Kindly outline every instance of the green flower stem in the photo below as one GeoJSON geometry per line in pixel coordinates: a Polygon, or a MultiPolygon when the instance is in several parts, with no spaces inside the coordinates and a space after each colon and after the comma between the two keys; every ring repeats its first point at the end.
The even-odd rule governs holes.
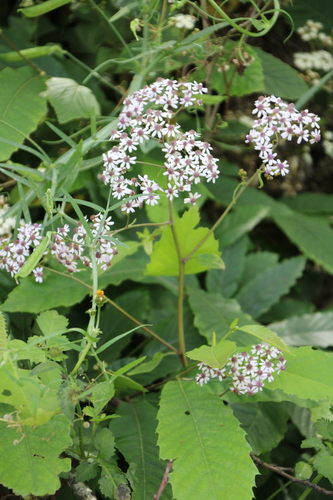
{"type": "Polygon", "coordinates": [[[182,256],[178,238],[173,221],[171,201],[168,200],[170,223],[171,221],[171,229],[175,245],[178,258],[179,267],[178,284],[178,297],[177,312],[178,334],[178,338],[180,354],[181,359],[184,366],[186,366],[187,362],[185,354],[186,351],[183,318],[184,287],[185,261],[182,256]]]}
{"type": "Polygon", "coordinates": [[[85,347],[81,352],[78,360],[76,364],[70,374],[70,376],[72,376],[77,373],[78,370],[82,364],[86,357],[93,344],[93,341],[89,339],[88,339],[87,343],[85,347]]]}
{"type": "Polygon", "coordinates": [[[274,9],[272,18],[268,21],[269,25],[258,33],[254,33],[247,30],[243,28],[233,21],[221,8],[214,0],[208,0],[211,6],[218,12],[220,16],[224,19],[234,28],[239,32],[246,35],[250,37],[261,37],[267,34],[271,29],[277,20],[280,12],[280,7],[279,0],[274,0],[274,9]]]}
{"type": "Polygon", "coordinates": [[[128,45],[125,41],[120,33],[116,28],[113,23],[109,21],[108,17],[106,15],[95,2],[94,0],[88,0],[88,1],[92,6],[100,15],[103,18],[107,25],[116,36],[119,40],[131,58],[133,54],[131,50],[128,45]]]}
{"type": "Polygon", "coordinates": [[[183,259],[184,263],[189,260],[192,256],[205,242],[215,230],[222,222],[233,207],[236,203],[239,198],[244,191],[253,181],[253,180],[257,178],[261,172],[259,168],[252,177],[245,182],[240,184],[236,189],[232,200],[226,209],[220,217],[212,227],[206,234],[205,236],[183,259]]]}
{"type": "MultiPolygon", "coordinates": [[[[309,486],[301,495],[298,500],[305,500],[308,496],[313,490],[313,488],[309,486]]],[[[322,479],[323,475],[321,474],[317,474],[317,475],[312,482],[314,484],[316,484],[322,479]]]]}
{"type": "Polygon", "coordinates": [[[271,495],[269,497],[267,500],[272,500],[281,492],[291,484],[292,484],[292,481],[289,481],[285,483],[279,488],[271,495]]]}
{"type": "Polygon", "coordinates": [[[158,335],[148,328],[142,325],[140,321],[139,321],[128,313],[128,312],[123,309],[117,304],[109,298],[105,296],[106,301],[108,302],[120,312],[134,323],[141,327],[142,329],[161,343],[177,354],[179,354],[179,352],[176,348],[160,337],[158,335]]]}

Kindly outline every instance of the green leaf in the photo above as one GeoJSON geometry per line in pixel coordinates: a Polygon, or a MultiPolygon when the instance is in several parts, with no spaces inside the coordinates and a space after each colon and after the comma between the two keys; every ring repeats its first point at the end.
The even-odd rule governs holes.
{"type": "Polygon", "coordinates": [[[262,220],[267,217],[271,210],[269,206],[248,205],[246,209],[242,208],[236,209],[230,214],[218,228],[216,231],[216,236],[219,240],[220,248],[223,248],[235,242],[242,236],[247,234],[262,220]]]}
{"type": "Polygon", "coordinates": [[[248,244],[248,239],[245,236],[232,245],[226,247],[223,252],[223,260],[225,263],[225,270],[209,270],[206,275],[206,287],[208,292],[214,293],[218,292],[227,297],[231,297],[237,288],[239,279],[243,271],[244,259],[248,244]]]}
{"type": "Polygon", "coordinates": [[[291,209],[300,212],[310,214],[322,214],[333,215],[333,199],[330,194],[318,193],[299,193],[294,197],[284,197],[280,200],[287,205],[291,209]]]}
{"type": "Polygon", "coordinates": [[[80,85],[75,81],[69,78],[57,77],[53,77],[47,80],[47,90],[45,94],[54,108],[59,122],[64,123],[68,122],[74,119],[85,118],[89,118],[93,115],[100,115],[101,113],[99,104],[91,90],[87,87],[80,85]]]}
{"type": "Polygon", "coordinates": [[[3,358],[4,352],[6,351],[7,343],[7,336],[5,319],[3,313],[0,312],[0,362],[3,358]]]}
{"type": "Polygon", "coordinates": [[[71,0],[46,0],[46,1],[39,4],[28,7],[22,9],[18,9],[18,13],[19,11],[27,17],[36,17],[42,15],[51,11],[66,4],[70,3],[71,0]]]}
{"type": "MultiPolygon", "coordinates": [[[[160,240],[154,244],[154,249],[151,255],[151,260],[147,267],[147,273],[153,276],[157,275],[168,276],[178,276],[179,272],[179,262],[171,228],[167,227],[163,232],[160,240]]],[[[199,211],[197,207],[192,207],[180,218],[174,221],[174,225],[182,257],[185,258],[198,243],[206,236],[209,231],[207,228],[202,228],[194,229],[199,222],[199,211]]],[[[219,258],[218,243],[214,238],[213,234],[210,234],[206,241],[200,247],[185,263],[185,274],[195,274],[207,270],[210,266],[203,265],[198,261],[198,257],[203,254],[211,254],[219,258]]]]}
{"type": "Polygon", "coordinates": [[[100,413],[106,405],[112,398],[115,392],[114,386],[113,382],[105,381],[96,384],[92,389],[90,399],[94,406],[96,413],[100,413]]]}
{"type": "Polygon", "coordinates": [[[284,99],[295,100],[301,97],[309,88],[305,81],[300,77],[299,73],[288,64],[255,46],[254,50],[262,63],[264,78],[264,87],[265,93],[272,95],[276,95],[284,99]]]}
{"type": "Polygon", "coordinates": [[[36,321],[43,334],[46,336],[53,333],[58,332],[62,332],[60,331],[66,330],[68,323],[68,319],[61,315],[55,310],[50,310],[42,313],[37,317],[36,321]]]}
{"type": "Polygon", "coordinates": [[[257,253],[252,253],[246,256],[244,262],[244,269],[240,281],[243,287],[249,282],[265,271],[267,271],[275,266],[279,259],[279,255],[275,253],[269,252],[255,252],[257,253]]]}
{"type": "Polygon", "coordinates": [[[314,428],[319,435],[325,440],[333,441],[333,422],[330,420],[322,418],[323,419],[319,419],[314,425],[314,428]]]}
{"type": "Polygon", "coordinates": [[[98,458],[106,461],[114,455],[115,451],[115,440],[113,435],[111,431],[107,428],[102,428],[96,435],[94,439],[94,444],[98,451],[98,458]]]}
{"type": "Polygon", "coordinates": [[[293,212],[288,215],[274,215],[273,217],[275,222],[294,244],[298,246],[305,256],[311,259],[329,272],[333,274],[333,255],[332,251],[333,245],[333,230],[326,224],[314,217],[306,216],[299,213],[293,212]]]}
{"type": "MultiPolygon", "coordinates": [[[[244,44],[243,48],[253,59],[249,65],[241,67],[241,71],[237,72],[237,69],[234,64],[229,64],[230,68],[226,71],[224,75],[220,71],[218,66],[213,66],[212,77],[212,87],[221,95],[233,95],[240,96],[263,91],[265,90],[262,62],[253,48],[249,44],[244,44]],[[227,90],[226,82],[232,82],[227,90]]],[[[224,46],[224,54],[227,60],[228,59],[238,58],[238,42],[227,42],[224,46]]]]}
{"type": "Polygon", "coordinates": [[[98,466],[96,462],[83,462],[83,461],[76,467],[75,472],[76,483],[77,482],[84,482],[94,478],[98,473],[98,466]]]}
{"type": "Polygon", "coordinates": [[[212,333],[215,332],[218,341],[222,339],[229,331],[230,324],[238,317],[240,323],[251,323],[252,319],[249,315],[243,313],[237,301],[233,299],[229,299],[225,298],[219,294],[214,294],[208,293],[202,290],[187,289],[190,305],[194,315],[194,325],[199,329],[200,334],[204,336],[209,344],[211,343],[212,333]]]}
{"type": "Polygon", "coordinates": [[[291,354],[284,355],[287,361],[286,366],[286,370],[280,373],[269,385],[269,389],[281,388],[286,394],[293,394],[303,399],[311,399],[315,401],[327,400],[328,399],[332,400],[333,396],[333,380],[332,376],[333,370],[333,359],[332,354],[321,351],[316,351],[309,347],[302,347],[293,350],[291,354]]]}
{"type": "Polygon", "coordinates": [[[295,317],[276,323],[269,324],[269,328],[273,330],[288,344],[292,346],[300,346],[313,345],[323,347],[328,347],[333,345],[333,312],[320,312],[312,314],[306,314],[299,317],[295,317]]]}
{"type": "MultiPolygon", "coordinates": [[[[129,475],[133,492],[132,500],[145,500],[153,497],[157,492],[165,471],[165,464],[159,458],[156,443],[156,411],[154,407],[147,402],[142,400],[130,400],[129,403],[121,403],[117,409],[117,413],[121,418],[112,420],[109,426],[115,436],[116,442],[116,446],[124,456],[126,460],[130,465],[129,470],[129,475]]],[[[166,499],[171,498],[170,491],[168,487],[163,493],[166,499]]]]}
{"type": "Polygon", "coordinates": [[[278,337],[274,332],[270,330],[266,327],[261,325],[246,325],[238,327],[238,329],[254,336],[265,342],[266,342],[282,351],[291,352],[287,345],[285,344],[283,340],[278,337]]]}
{"type": "Polygon", "coordinates": [[[22,426],[21,431],[17,433],[17,429],[9,427],[7,422],[0,421],[1,436],[0,445],[0,482],[4,485],[25,498],[30,494],[37,496],[53,495],[60,487],[59,473],[71,470],[71,462],[69,458],[61,459],[57,458],[72,442],[70,435],[70,424],[64,415],[57,415],[44,425],[33,427],[22,426]]]}
{"type": "Polygon", "coordinates": [[[329,479],[329,480],[333,485],[333,457],[328,449],[324,449],[326,450],[322,450],[314,457],[313,464],[315,468],[316,468],[319,474],[321,474],[329,479]]]}
{"type": "Polygon", "coordinates": [[[222,340],[214,346],[202,346],[186,353],[189,358],[203,362],[210,366],[214,368],[222,368],[227,362],[231,355],[235,352],[236,348],[236,344],[227,340],[222,340]]]}
{"type": "Polygon", "coordinates": [[[231,408],[235,416],[239,421],[242,428],[247,432],[247,439],[252,448],[253,452],[258,455],[269,451],[276,447],[283,438],[287,429],[287,422],[289,418],[289,413],[286,408],[280,403],[268,402],[270,403],[262,403],[230,404],[231,408]]]}
{"type": "Polygon", "coordinates": [[[102,469],[100,478],[98,482],[101,492],[104,496],[113,500],[130,500],[130,491],[126,483],[127,483],[125,474],[121,472],[115,463],[106,462],[99,459],[98,462],[102,469]]]}
{"type": "Polygon", "coordinates": [[[16,411],[16,422],[26,426],[39,426],[45,424],[59,411],[60,405],[57,395],[57,389],[45,386],[37,376],[31,376],[30,370],[15,369],[8,363],[0,367],[0,402],[15,407],[16,411]]]}
{"type": "Polygon", "coordinates": [[[156,352],[149,361],[141,363],[138,367],[135,368],[128,373],[131,376],[144,373],[149,373],[155,369],[161,362],[166,356],[170,356],[170,353],[168,353],[156,352]]]}
{"type": "Polygon", "coordinates": [[[311,477],[313,473],[313,469],[312,469],[311,465],[303,461],[301,461],[296,464],[295,469],[295,477],[299,479],[305,480],[309,480],[311,477]]]}
{"type": "Polygon", "coordinates": [[[222,492],[223,498],[249,500],[253,498],[252,488],[257,471],[249,455],[249,446],[245,439],[245,433],[240,428],[238,423],[231,410],[225,405],[221,399],[211,393],[207,387],[200,387],[194,382],[186,382],[179,379],[177,381],[169,382],[163,388],[158,416],[159,424],[157,430],[159,437],[158,442],[161,452],[161,457],[165,459],[173,459],[173,471],[168,475],[173,491],[173,496],[179,500],[206,498],[210,500],[220,500],[222,492]],[[227,473],[222,473],[221,466],[227,473]]]}
{"type": "Polygon", "coordinates": [[[304,268],[306,262],[303,256],[287,259],[271,268],[258,275],[246,284],[239,292],[236,297],[243,310],[255,318],[256,318],[265,312],[283,296],[295,283],[298,277],[300,277],[304,268]]]}
{"type": "MultiPolygon", "coordinates": [[[[27,66],[16,69],[13,69],[8,67],[0,72],[0,85],[1,89],[0,100],[0,137],[19,144],[23,143],[31,132],[35,130],[38,124],[46,112],[46,99],[40,95],[45,89],[45,78],[37,74],[32,68],[27,66]]],[[[18,147],[6,142],[1,142],[0,153],[0,161],[7,160],[18,147]]]]}

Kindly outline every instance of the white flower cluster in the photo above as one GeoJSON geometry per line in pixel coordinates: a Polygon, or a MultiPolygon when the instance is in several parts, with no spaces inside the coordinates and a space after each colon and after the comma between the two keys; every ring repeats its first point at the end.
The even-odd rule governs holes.
{"type": "Polygon", "coordinates": [[[211,152],[212,148],[210,144],[199,140],[199,134],[193,130],[183,133],[175,119],[175,115],[180,109],[202,104],[200,96],[208,90],[200,83],[195,82],[191,83],[159,78],[156,82],[134,93],[124,101],[124,107],[119,117],[118,130],[114,130],[111,134],[111,140],[118,140],[117,144],[103,156],[104,170],[100,179],[106,184],[110,184],[113,197],[120,199],[132,197],[138,193],[134,199],[127,200],[121,208],[126,213],[134,212],[135,208],[142,207],[144,203],[151,205],[157,204],[161,194],[166,195],[170,200],[182,193],[188,194],[183,203],[195,204],[200,195],[196,192],[192,195],[191,188],[203,179],[214,182],[218,175],[217,159],[212,156],[211,152]],[[163,189],[159,184],[146,175],[130,178],[126,176],[127,172],[137,161],[137,157],[133,155],[139,146],[150,139],[154,139],[160,143],[165,157],[164,165],[160,166],[167,181],[167,188],[163,189]]]}
{"type": "Polygon", "coordinates": [[[304,26],[297,29],[297,33],[300,35],[302,40],[308,42],[314,40],[318,40],[324,45],[329,46],[333,46],[333,39],[331,36],[327,35],[321,31],[323,27],[322,23],[318,22],[315,22],[311,20],[307,20],[304,26]]]}
{"type": "Polygon", "coordinates": [[[333,57],[331,53],[325,50],[317,50],[319,51],[307,52],[299,52],[294,54],[294,63],[296,67],[303,71],[315,70],[327,72],[333,69],[333,57]]]}
{"type": "Polygon", "coordinates": [[[22,267],[33,249],[37,247],[42,239],[42,226],[36,223],[34,224],[26,224],[18,228],[16,239],[11,242],[11,237],[4,238],[0,238],[0,269],[4,269],[14,277],[22,267]]]}
{"type": "MultiPolygon", "coordinates": [[[[50,251],[56,258],[58,262],[64,266],[69,273],[79,272],[78,265],[79,262],[88,268],[92,268],[92,262],[91,257],[87,255],[87,249],[92,246],[92,242],[87,241],[87,234],[82,223],[78,222],[77,226],[74,228],[72,237],[70,234],[70,227],[66,223],[64,227],[58,228],[57,233],[52,236],[52,241],[50,247],[50,251]]],[[[18,273],[33,249],[38,246],[42,239],[42,224],[26,224],[18,229],[17,239],[12,242],[7,238],[0,238],[0,269],[4,269],[14,276],[18,273]]],[[[113,223],[110,217],[105,220],[102,225],[103,218],[102,214],[98,214],[92,217],[93,225],[91,232],[94,239],[93,246],[93,250],[96,262],[102,270],[106,270],[111,264],[112,257],[118,253],[114,242],[110,241],[108,234],[113,223]]],[[[37,282],[43,282],[43,268],[39,266],[32,271],[37,282]]]]}
{"type": "Polygon", "coordinates": [[[12,235],[12,231],[15,227],[16,223],[16,217],[7,217],[6,214],[7,210],[11,207],[6,203],[6,198],[4,195],[0,195],[0,237],[12,235]]]}
{"type": "Polygon", "coordinates": [[[265,381],[270,382],[274,381],[273,372],[279,373],[285,370],[286,361],[280,350],[274,347],[268,347],[260,344],[252,347],[251,354],[245,351],[241,353],[234,354],[223,369],[219,369],[210,367],[204,363],[199,363],[198,367],[201,372],[197,374],[196,379],[197,383],[202,386],[211,379],[216,377],[221,381],[228,376],[232,378],[232,385],[230,389],[233,393],[251,395],[263,390],[265,381]]]}
{"type": "Polygon", "coordinates": [[[175,26],[180,29],[185,29],[189,30],[193,29],[197,20],[194,16],[190,15],[182,14],[178,14],[170,18],[170,22],[171,21],[175,22],[175,26]]]}
{"type": "Polygon", "coordinates": [[[268,176],[284,175],[289,172],[289,166],[287,161],[281,161],[277,156],[274,143],[282,139],[290,140],[294,137],[297,137],[297,144],[305,141],[311,144],[318,142],[321,138],[320,129],[318,122],[320,118],[307,110],[298,111],[293,103],[286,104],[283,100],[274,96],[265,97],[261,96],[255,102],[255,107],[252,113],[258,117],[255,121],[252,129],[246,137],[246,143],[253,143],[255,151],[259,151],[259,156],[263,163],[264,172],[268,176]]]}

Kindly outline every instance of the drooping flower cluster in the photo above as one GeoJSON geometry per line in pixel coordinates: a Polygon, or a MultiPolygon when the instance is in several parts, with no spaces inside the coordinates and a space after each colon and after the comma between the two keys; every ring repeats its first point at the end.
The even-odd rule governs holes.
{"type": "Polygon", "coordinates": [[[269,347],[259,344],[252,347],[251,354],[245,351],[241,353],[237,353],[232,356],[224,368],[221,369],[213,368],[204,363],[199,363],[198,367],[201,372],[196,375],[196,380],[199,385],[203,386],[211,379],[216,377],[221,381],[228,376],[232,378],[232,383],[230,390],[237,394],[253,395],[263,389],[265,381],[270,382],[274,379],[273,374],[275,372],[279,373],[285,370],[286,361],[281,351],[274,347],[269,347]]]}
{"type": "Polygon", "coordinates": [[[131,197],[137,194],[136,198],[128,200],[122,205],[122,210],[127,213],[134,212],[135,208],[142,207],[144,203],[151,205],[157,204],[161,194],[165,195],[171,200],[183,192],[187,194],[184,203],[195,204],[200,195],[196,192],[192,194],[191,189],[203,179],[214,182],[218,175],[217,159],[212,156],[211,152],[212,148],[210,144],[199,140],[199,134],[193,130],[183,133],[175,119],[175,115],[180,109],[202,104],[200,96],[208,90],[200,83],[191,83],[159,78],[154,84],[147,86],[128,97],[124,102],[124,107],[119,117],[118,130],[114,130],[111,134],[111,139],[119,142],[109,151],[103,155],[104,169],[101,179],[106,184],[110,184],[113,196],[119,200],[131,197]],[[131,178],[127,175],[132,166],[138,162],[135,153],[139,146],[150,139],[155,139],[162,147],[162,151],[165,155],[164,165],[159,165],[167,182],[167,187],[163,188],[156,182],[145,175],[131,178]]]}
{"type": "Polygon", "coordinates": [[[246,137],[246,143],[253,143],[255,151],[259,151],[259,155],[264,165],[265,174],[268,176],[284,175],[289,172],[289,165],[287,161],[281,161],[277,156],[274,143],[283,140],[291,140],[296,136],[298,145],[303,141],[308,142],[311,144],[318,142],[321,138],[320,129],[318,122],[320,118],[307,110],[298,111],[293,103],[286,104],[281,98],[273,96],[265,97],[261,96],[255,102],[255,107],[252,113],[258,117],[255,121],[252,129],[246,137]]]}
{"type": "MultiPolygon", "coordinates": [[[[80,263],[86,268],[92,268],[92,259],[89,250],[91,247],[97,264],[102,270],[106,270],[111,264],[112,257],[118,253],[114,242],[109,239],[110,228],[113,224],[110,217],[103,222],[103,218],[102,214],[98,214],[92,217],[93,222],[91,230],[91,235],[94,241],[88,241],[87,233],[82,223],[79,221],[70,236],[70,226],[67,224],[60,228],[52,236],[50,247],[51,254],[54,255],[58,262],[64,266],[69,273],[80,272],[78,266],[80,263]]],[[[21,268],[32,251],[38,246],[42,239],[42,224],[26,224],[18,229],[17,238],[12,242],[7,238],[0,238],[0,269],[4,269],[14,276],[18,273],[21,268]]],[[[37,266],[32,272],[37,282],[43,282],[43,267],[37,266]]]]}

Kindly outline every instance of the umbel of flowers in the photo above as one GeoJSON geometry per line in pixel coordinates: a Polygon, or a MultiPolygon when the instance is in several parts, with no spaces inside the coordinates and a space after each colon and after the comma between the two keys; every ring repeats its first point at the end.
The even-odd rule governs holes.
{"type": "Polygon", "coordinates": [[[259,344],[252,347],[251,353],[245,352],[237,353],[232,356],[224,368],[220,369],[211,367],[204,363],[199,363],[198,367],[200,371],[196,376],[197,383],[202,386],[207,383],[210,379],[217,378],[221,381],[229,376],[232,380],[230,390],[237,394],[241,394],[252,395],[263,390],[265,381],[270,382],[274,380],[273,375],[275,371],[278,374],[285,369],[286,361],[280,350],[274,347],[259,344]]]}
{"type": "Polygon", "coordinates": [[[259,156],[262,161],[265,174],[268,176],[284,175],[289,172],[289,166],[287,161],[281,161],[277,156],[275,151],[277,143],[283,140],[291,140],[296,136],[298,145],[303,141],[308,142],[311,144],[318,142],[321,138],[320,129],[318,122],[320,118],[307,110],[298,111],[293,103],[286,104],[282,99],[273,96],[265,97],[261,96],[255,102],[255,107],[252,113],[258,117],[255,121],[252,129],[246,137],[246,143],[253,143],[255,150],[259,151],[259,156]]]}
{"type": "Polygon", "coordinates": [[[134,93],[124,101],[124,107],[119,117],[118,129],[111,132],[111,140],[118,142],[103,156],[104,164],[104,170],[101,178],[105,183],[110,185],[113,197],[120,200],[138,194],[137,198],[125,201],[121,209],[127,213],[134,212],[135,208],[142,207],[144,203],[148,205],[155,205],[163,194],[171,201],[181,193],[185,193],[184,203],[194,205],[200,196],[195,190],[195,186],[202,180],[214,182],[219,174],[217,159],[212,156],[211,152],[212,148],[210,144],[199,139],[199,134],[193,130],[182,132],[180,126],[175,120],[176,114],[183,108],[187,108],[203,104],[200,96],[208,90],[200,83],[179,82],[172,80],[159,78],[155,83],[134,93]],[[155,138],[161,146],[165,159],[164,164],[160,166],[167,181],[167,187],[163,189],[159,184],[146,175],[135,177],[129,177],[128,172],[137,161],[136,152],[140,144],[155,138]]]}
{"type": "MultiPolygon", "coordinates": [[[[82,223],[78,222],[75,228],[71,231],[68,223],[57,229],[56,233],[52,236],[50,247],[51,254],[55,256],[58,262],[64,266],[69,273],[80,272],[80,264],[82,269],[92,267],[91,248],[96,263],[102,270],[106,270],[110,266],[113,256],[118,253],[114,242],[109,239],[110,228],[114,224],[109,216],[104,222],[102,214],[97,214],[93,219],[91,231],[91,235],[94,240],[93,245],[82,223]]],[[[34,224],[25,224],[18,228],[16,240],[11,241],[11,238],[0,238],[1,247],[0,252],[0,269],[4,269],[14,276],[20,271],[30,253],[38,246],[42,239],[43,226],[36,223],[34,224]]],[[[32,271],[36,281],[43,282],[43,268],[37,265],[32,271]]]]}

